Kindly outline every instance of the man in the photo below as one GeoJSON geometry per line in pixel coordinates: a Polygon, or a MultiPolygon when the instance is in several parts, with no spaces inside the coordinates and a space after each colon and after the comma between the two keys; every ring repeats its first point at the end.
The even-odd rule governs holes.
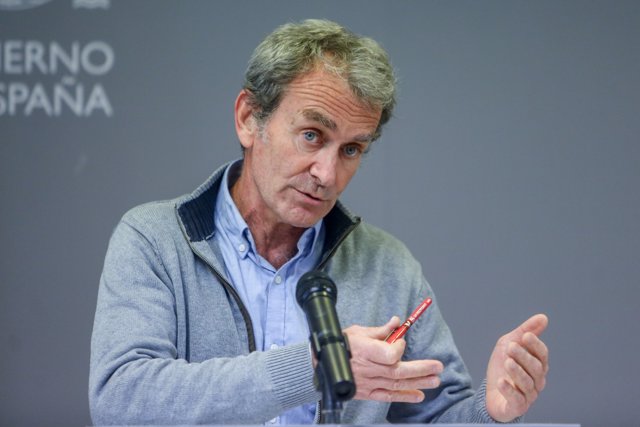
{"type": "Polygon", "coordinates": [[[388,345],[383,339],[423,298],[434,295],[415,260],[398,240],[361,220],[336,201],[359,167],[361,159],[390,117],[394,104],[394,76],[386,54],[373,40],[356,36],[332,22],[311,20],[280,27],[259,45],[251,59],[244,86],[235,102],[235,124],[244,159],[224,166],[191,194],[172,201],[147,204],[126,213],[112,236],[101,279],[92,343],[89,403],[95,424],[126,424],[311,423],[317,421],[319,393],[316,389],[305,317],[295,301],[296,281],[308,270],[322,269],[334,279],[339,290],[337,310],[350,342],[357,395],[345,405],[342,423],[367,424],[390,422],[509,422],[523,415],[546,384],[547,349],[538,337],[548,324],[545,315],[536,315],[499,340],[489,362],[486,379],[476,392],[436,302],[403,339],[388,345]]]}

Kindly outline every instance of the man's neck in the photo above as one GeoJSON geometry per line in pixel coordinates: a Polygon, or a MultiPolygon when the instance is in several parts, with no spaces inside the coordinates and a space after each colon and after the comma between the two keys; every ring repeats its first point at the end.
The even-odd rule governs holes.
{"type": "Polygon", "coordinates": [[[258,254],[268,261],[271,265],[277,269],[283,265],[297,253],[297,244],[305,229],[278,222],[274,219],[266,218],[260,214],[255,206],[248,206],[242,202],[246,199],[240,195],[242,186],[243,177],[241,176],[232,186],[230,190],[231,196],[235,203],[241,215],[247,224],[255,243],[258,254]]]}
{"type": "Polygon", "coordinates": [[[269,225],[262,222],[258,217],[250,212],[246,217],[243,213],[243,216],[251,232],[255,242],[257,252],[277,269],[283,265],[294,256],[296,255],[298,242],[305,229],[293,227],[287,224],[275,224],[269,225]]]}

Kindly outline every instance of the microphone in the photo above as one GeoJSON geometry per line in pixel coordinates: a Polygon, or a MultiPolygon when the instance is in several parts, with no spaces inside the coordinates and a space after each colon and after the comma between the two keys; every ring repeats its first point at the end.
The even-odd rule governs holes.
{"type": "Polygon", "coordinates": [[[306,314],[310,332],[310,340],[317,360],[324,391],[330,393],[330,396],[323,396],[329,399],[333,399],[338,402],[349,400],[355,395],[356,388],[349,360],[351,355],[346,337],[342,332],[335,307],[337,296],[337,289],[331,278],[325,273],[321,271],[312,271],[304,274],[298,282],[296,290],[296,300],[306,314]]]}

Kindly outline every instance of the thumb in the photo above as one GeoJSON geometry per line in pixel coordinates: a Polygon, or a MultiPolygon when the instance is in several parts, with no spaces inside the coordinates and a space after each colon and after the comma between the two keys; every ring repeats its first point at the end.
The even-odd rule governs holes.
{"type": "Polygon", "coordinates": [[[400,326],[401,322],[400,318],[397,316],[392,316],[390,320],[384,325],[378,328],[373,329],[379,329],[379,333],[378,333],[373,337],[379,339],[384,339],[396,328],[400,326]]]}
{"type": "Polygon", "coordinates": [[[378,340],[382,340],[386,338],[392,331],[400,325],[400,318],[394,315],[387,323],[381,326],[369,327],[363,327],[354,325],[346,329],[345,332],[352,332],[371,338],[378,340]]]}
{"type": "Polygon", "coordinates": [[[530,332],[536,335],[536,336],[540,336],[547,327],[548,323],[548,317],[544,314],[536,314],[528,319],[510,333],[509,335],[513,335],[515,338],[520,339],[525,333],[530,332]]]}

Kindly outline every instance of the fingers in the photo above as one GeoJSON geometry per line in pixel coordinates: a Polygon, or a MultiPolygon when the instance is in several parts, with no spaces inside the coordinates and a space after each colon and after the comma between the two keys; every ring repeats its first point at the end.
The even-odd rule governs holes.
{"type": "Polygon", "coordinates": [[[440,379],[438,374],[425,376],[400,379],[396,379],[388,377],[377,377],[370,382],[378,388],[395,391],[430,389],[437,388],[440,384],[440,379]]]}
{"type": "Polygon", "coordinates": [[[531,354],[539,360],[544,365],[545,369],[544,373],[548,372],[548,349],[544,342],[535,335],[533,334],[525,334],[522,341],[524,345],[531,354]]]}
{"type": "Polygon", "coordinates": [[[377,400],[403,402],[418,402],[424,399],[424,394],[420,389],[428,389],[437,388],[440,384],[439,374],[444,370],[441,362],[432,360],[418,360],[420,361],[399,362],[392,366],[373,366],[364,367],[357,363],[352,363],[357,389],[356,399],[377,400]]]}
{"type": "MultiPolygon", "coordinates": [[[[424,400],[425,396],[423,392],[419,390],[410,390],[394,391],[382,389],[373,390],[368,396],[366,400],[372,400],[388,402],[399,402],[416,403],[420,402],[424,400]]],[[[356,394],[356,400],[358,397],[356,394]]]]}
{"type": "Polygon", "coordinates": [[[521,343],[511,342],[507,348],[508,362],[512,362],[517,365],[520,369],[507,369],[514,379],[515,385],[526,394],[531,388],[538,392],[542,391],[546,384],[546,375],[548,371],[548,350],[545,344],[536,336],[532,333],[526,333],[521,343]]]}
{"type": "Polygon", "coordinates": [[[546,382],[545,377],[548,371],[548,348],[538,336],[545,330],[548,324],[548,317],[543,314],[537,314],[528,319],[513,331],[502,338],[506,354],[509,359],[505,360],[505,368],[512,376],[514,386],[526,394],[532,388],[539,392],[544,388],[546,382]]]}
{"type": "Polygon", "coordinates": [[[383,340],[392,330],[400,324],[400,319],[394,316],[387,324],[380,327],[367,327],[353,326],[343,330],[348,337],[352,355],[351,364],[357,391],[355,399],[366,400],[375,400],[391,402],[418,402],[424,400],[424,394],[421,389],[437,388],[440,384],[439,376],[443,370],[442,362],[432,360],[401,361],[407,343],[401,339],[392,344],[387,343],[383,340]]]}
{"type": "Polygon", "coordinates": [[[512,358],[510,358],[505,361],[505,367],[511,381],[512,387],[523,395],[525,401],[529,404],[533,403],[537,397],[538,391],[534,380],[522,366],[512,358]]]}
{"type": "Polygon", "coordinates": [[[377,387],[393,390],[432,388],[438,387],[440,383],[439,376],[443,370],[443,366],[441,362],[433,360],[417,360],[413,361],[399,362],[393,365],[388,366],[382,365],[361,364],[358,362],[353,363],[354,369],[363,375],[369,378],[371,382],[375,382],[377,387]]]}
{"type": "Polygon", "coordinates": [[[504,367],[508,377],[501,379],[498,385],[499,389],[517,412],[526,411],[535,401],[541,391],[545,388],[548,369],[548,350],[545,344],[532,332],[526,332],[519,342],[511,341],[507,347],[507,357],[504,363],[504,367]]]}

